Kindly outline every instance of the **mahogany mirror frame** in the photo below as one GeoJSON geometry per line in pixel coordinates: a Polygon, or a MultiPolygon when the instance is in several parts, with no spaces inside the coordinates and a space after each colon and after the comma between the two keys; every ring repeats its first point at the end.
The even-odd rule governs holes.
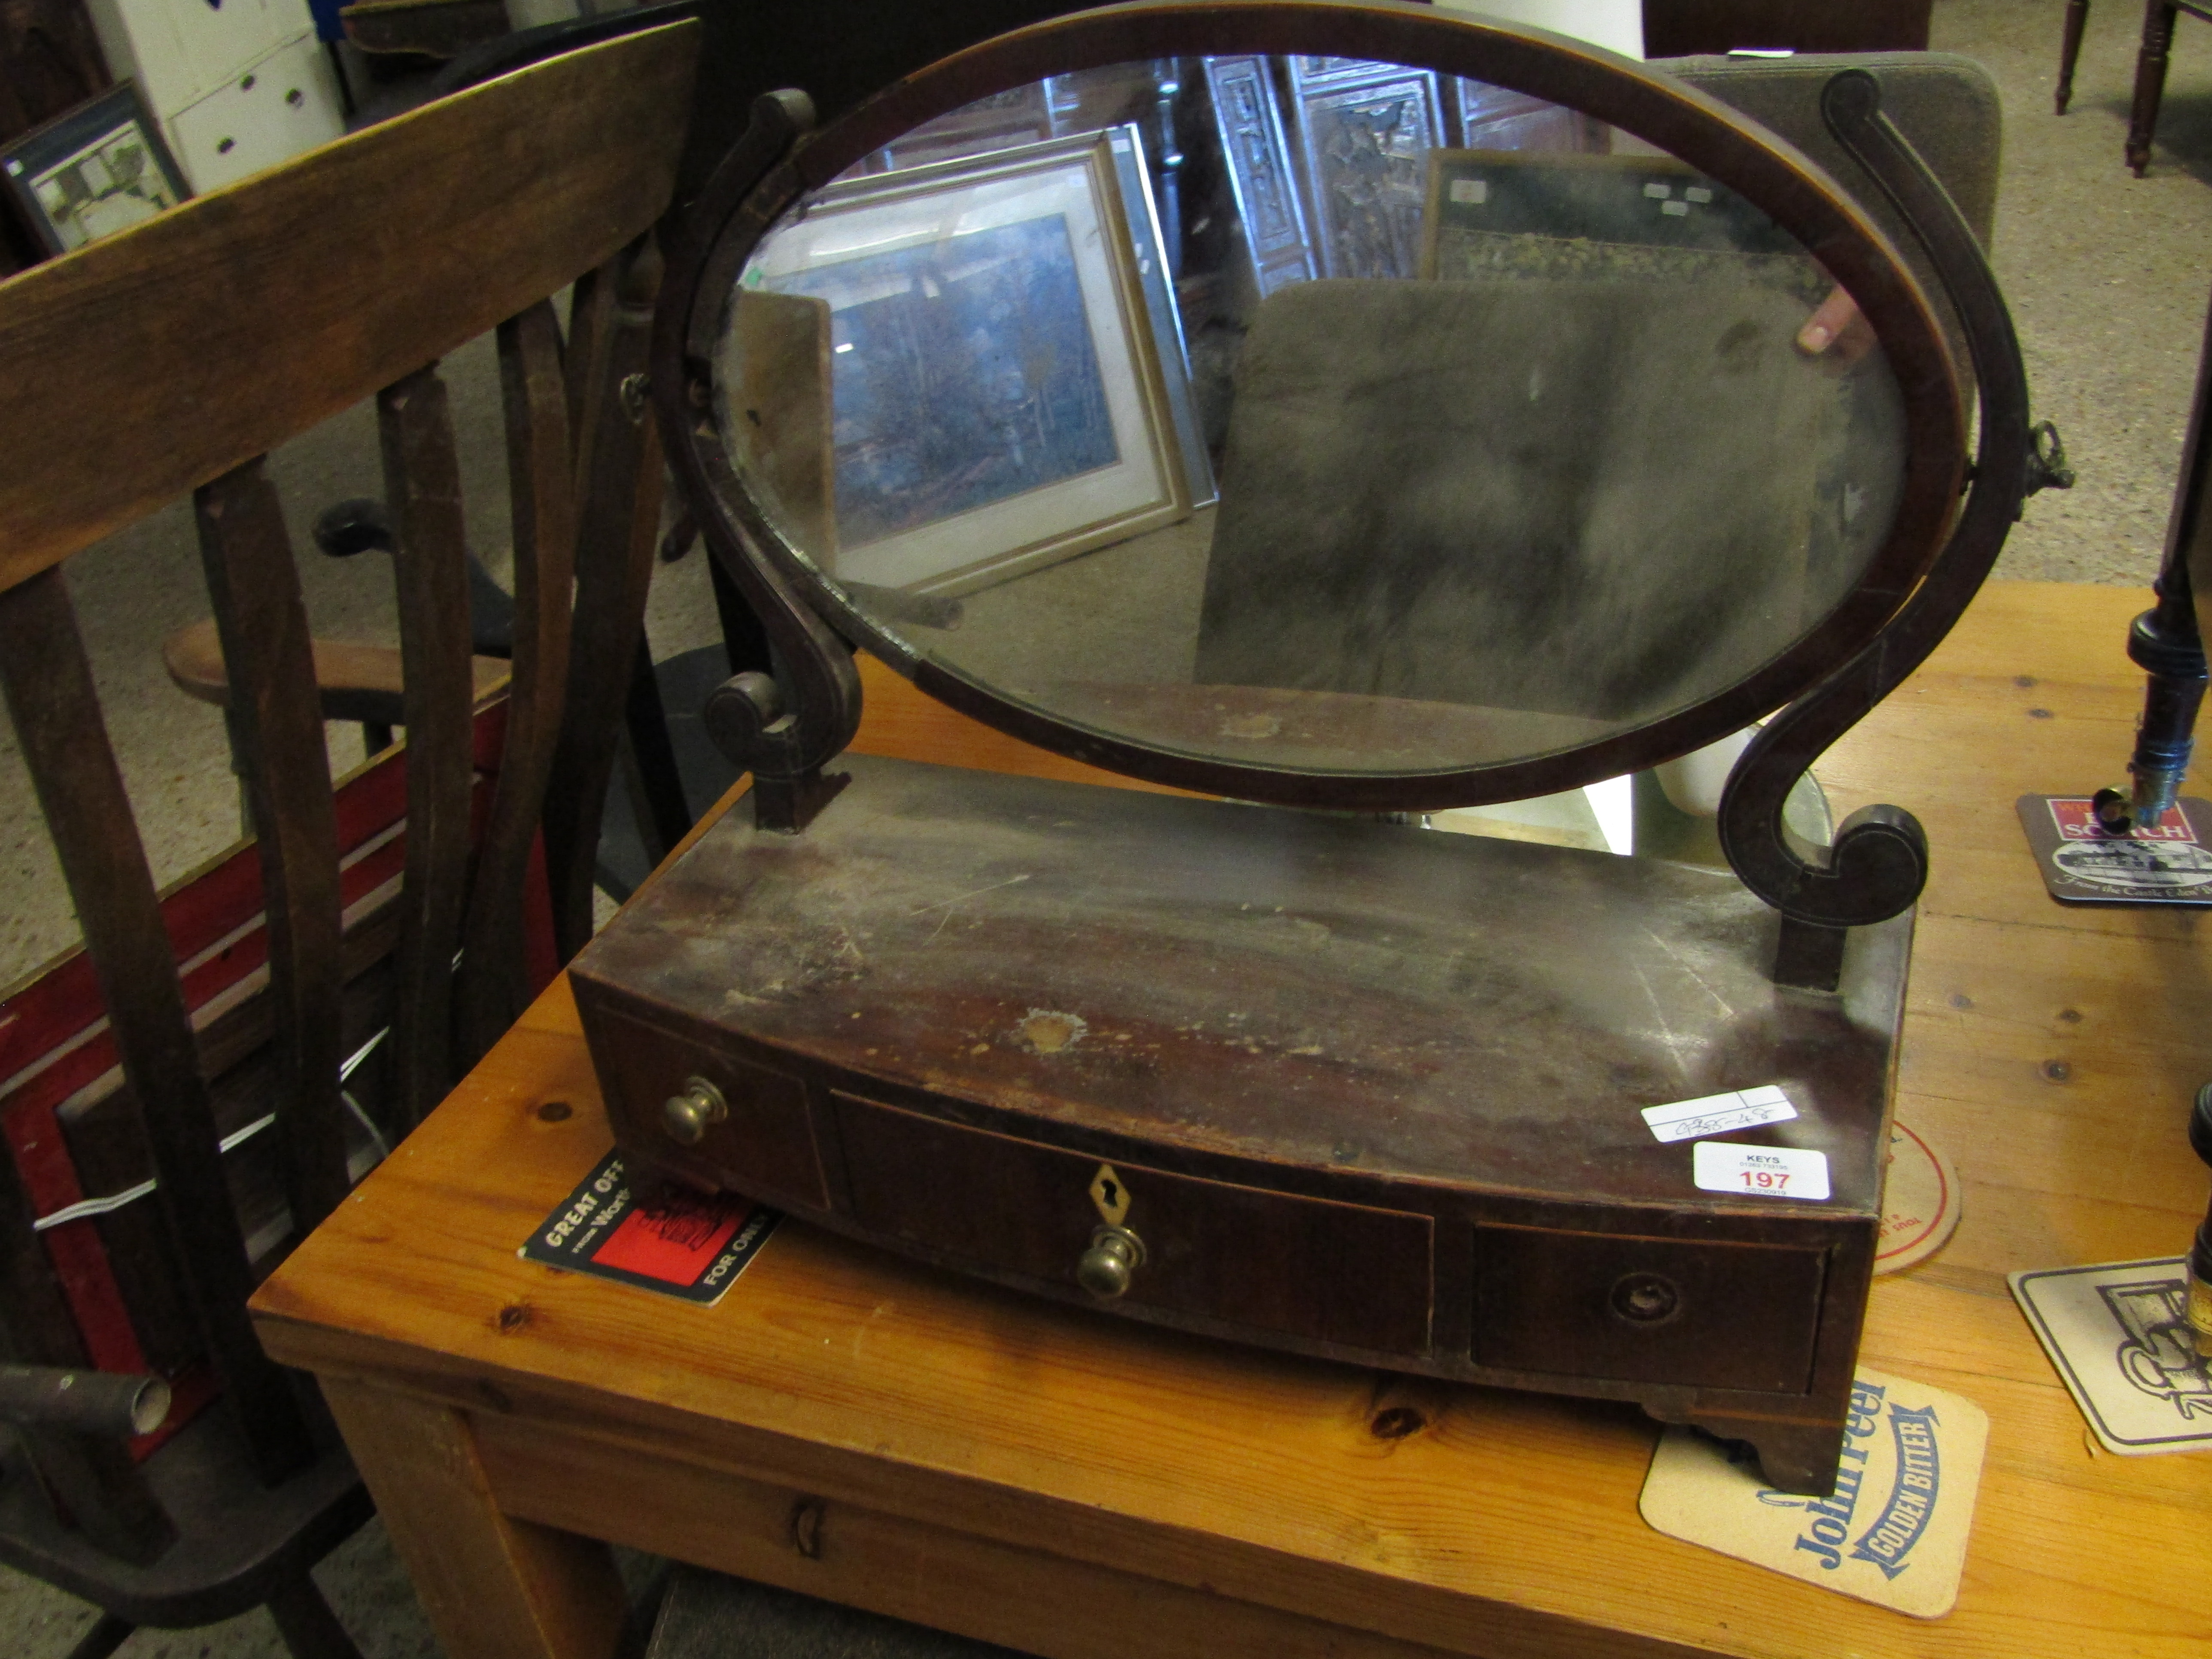
{"type": "Polygon", "coordinates": [[[710,726],[767,782],[811,775],[846,745],[859,721],[859,686],[840,639],[864,647],[927,695],[1020,740],[1125,775],[1212,794],[1272,804],[1382,811],[1426,811],[1545,795],[1657,764],[1738,731],[1808,693],[1873,645],[1937,562],[1960,501],[1966,423],[1960,377],[1927,297],[1893,246],[1833,180],[1798,151],[1703,93],[1601,49],[1554,34],[1390,0],[1143,0],[1047,21],[981,43],[890,86],[817,132],[803,96],[772,94],[693,208],[665,282],[653,380],[677,473],[716,558],[751,603],[778,648],[779,680],[710,704],[710,726]],[[1900,392],[1905,442],[1898,510],[1887,538],[1835,610],[1763,666],[1689,707],[1578,747],[1464,769],[1396,774],[1271,769],[1156,747],[1045,714],[914,649],[836,593],[753,500],[730,460],[714,420],[712,366],[728,299],[748,259],[791,206],[915,126],[981,98],[1072,70],[1121,61],[1234,52],[1349,57],[1400,63],[1486,82],[1582,111],[1658,146],[1741,195],[1790,234],[1853,296],[1886,355],[1900,392]]]}

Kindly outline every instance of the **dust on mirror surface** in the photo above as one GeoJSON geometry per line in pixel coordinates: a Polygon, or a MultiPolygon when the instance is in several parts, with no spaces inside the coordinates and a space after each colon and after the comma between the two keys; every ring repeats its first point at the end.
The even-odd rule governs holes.
{"type": "Polygon", "coordinates": [[[1905,468],[1904,406],[1883,352],[1820,264],[1754,206],[1672,157],[1582,112],[1423,68],[1328,57],[1146,59],[1066,74],[985,99],[914,129],[787,213],[753,252],[726,303],[715,366],[718,425],[733,468],[768,520],[858,612],[911,651],[1052,718],[1170,751],[1285,769],[1405,774],[1467,769],[1571,750],[1710,700],[1808,635],[1852,591],[1894,522],[1905,468]]]}

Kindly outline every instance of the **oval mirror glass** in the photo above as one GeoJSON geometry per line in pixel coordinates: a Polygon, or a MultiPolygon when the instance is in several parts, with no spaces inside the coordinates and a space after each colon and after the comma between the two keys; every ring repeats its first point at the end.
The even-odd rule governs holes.
{"type": "Polygon", "coordinates": [[[1908,410],[1889,356],[1834,274],[1764,210],[1712,175],[1590,114],[1435,68],[1349,57],[1211,54],[1109,63],[993,92],[847,157],[824,132],[838,175],[787,202],[721,293],[714,372],[715,441],[781,556],[896,665],[933,667],[1056,725],[1174,757],[1299,773],[1440,775],[1573,754],[1667,721],[1674,751],[1733,730],[1793,694],[1731,696],[1812,641],[1872,584],[1893,597],[1857,612],[1877,623],[1933,548],[1897,534],[1908,484],[1908,410]]]}

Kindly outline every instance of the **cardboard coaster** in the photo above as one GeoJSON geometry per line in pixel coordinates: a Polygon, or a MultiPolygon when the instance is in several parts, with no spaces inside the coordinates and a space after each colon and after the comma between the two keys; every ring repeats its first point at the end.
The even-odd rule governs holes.
{"type": "Polygon", "coordinates": [[[1949,1158],[1905,1123],[1893,1120],[1885,1183],[1880,1240],[1874,1271],[1877,1275],[1900,1271],[1929,1259],[1948,1242],[1961,1214],[1961,1187],[1949,1158]]]}
{"type": "Polygon", "coordinates": [[[1646,1522],[1664,1534],[1918,1618],[1945,1615],[1955,1603],[1987,1440],[1987,1414],[1961,1396],[1863,1368],[1855,1381],[1837,1487],[1827,1498],[1789,1494],[1768,1487],[1748,1449],[1736,1451],[1695,1430],[1674,1426],[1662,1434],[1639,1500],[1646,1522]]]}
{"type": "Polygon", "coordinates": [[[2182,798],[2155,830],[2137,827],[2121,836],[2111,835],[2097,822],[2091,797],[2055,797],[2031,794],[2020,797],[2015,806],[2047,889],[2054,898],[2065,902],[2212,905],[2212,803],[2198,798],[2182,798]]]}
{"type": "Polygon", "coordinates": [[[639,1202],[629,1191],[620,1153],[610,1151],[517,1252],[525,1259],[562,1269],[598,1276],[709,1306],[719,1301],[758,1252],[781,1218],[781,1213],[731,1194],[708,1196],[675,1191],[656,1194],[652,1202],[639,1202]]]}
{"type": "Polygon", "coordinates": [[[2212,1368],[2195,1351],[2186,1318],[2186,1259],[2177,1257],[2071,1268],[2016,1273],[2008,1277],[2014,1295],[2099,1442],[2112,1453],[2133,1455],[2212,1447],[2212,1368]]]}

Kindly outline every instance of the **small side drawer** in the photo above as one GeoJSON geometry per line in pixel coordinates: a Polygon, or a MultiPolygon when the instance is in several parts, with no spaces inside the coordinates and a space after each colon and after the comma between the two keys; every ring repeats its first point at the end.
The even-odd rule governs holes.
{"type": "Polygon", "coordinates": [[[913,1242],[965,1262],[1074,1288],[1074,1268],[1103,1218],[1091,1190],[1108,1168],[1127,1206],[1124,1224],[1142,1240],[1145,1255],[1121,1302],[1364,1349],[1413,1355],[1429,1350],[1432,1223],[1426,1217],[1170,1174],[992,1133],[833,1091],[855,1221],[878,1233],[913,1242]]]}
{"type": "Polygon", "coordinates": [[[1577,1232],[1486,1224],[1475,1227],[1474,1360],[1501,1369],[1615,1380],[1795,1393],[1808,1387],[1825,1276],[1825,1250],[1789,1246],[1577,1232]]]}
{"type": "Polygon", "coordinates": [[[828,1208],[826,1184],[810,1120],[805,1087],[801,1080],[618,1012],[591,1006],[580,1000],[586,1031],[608,1109],[621,1138],[635,1145],[661,1145],[681,1166],[749,1195],[820,1209],[828,1208]],[[708,1079],[723,1097],[728,1115],[708,1127],[697,1143],[684,1146],[669,1136],[663,1105],[695,1076],[708,1079]]]}

